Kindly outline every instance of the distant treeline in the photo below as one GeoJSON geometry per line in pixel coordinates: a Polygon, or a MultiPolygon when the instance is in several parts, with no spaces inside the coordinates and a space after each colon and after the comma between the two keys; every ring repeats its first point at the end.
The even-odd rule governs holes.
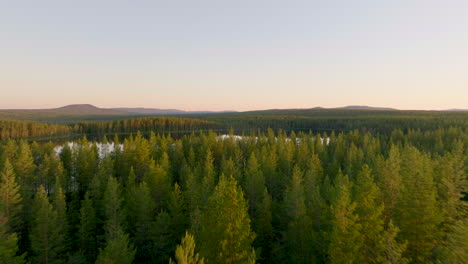
{"type": "Polygon", "coordinates": [[[342,132],[351,131],[357,129],[363,132],[369,132],[389,135],[393,130],[399,129],[405,132],[412,130],[432,130],[448,126],[468,129],[468,113],[456,112],[416,111],[377,111],[355,110],[320,110],[276,110],[241,113],[218,114],[201,116],[196,117],[221,123],[227,127],[231,127],[240,130],[265,130],[269,128],[276,130],[280,129],[288,131],[307,131],[322,132],[331,131],[342,132]]]}
{"type": "Polygon", "coordinates": [[[134,118],[111,121],[89,121],[66,125],[60,125],[30,121],[8,120],[0,120],[0,140],[11,139],[19,139],[19,138],[36,140],[43,137],[48,140],[56,137],[60,137],[76,135],[88,135],[96,137],[107,135],[122,134],[130,134],[139,131],[143,134],[149,134],[149,132],[162,133],[173,133],[183,131],[189,132],[203,130],[215,130],[221,128],[223,125],[211,121],[196,119],[172,117],[143,117],[141,118],[134,118]]]}
{"type": "Polygon", "coordinates": [[[26,138],[33,139],[46,136],[50,138],[67,135],[87,135],[93,137],[101,137],[105,135],[125,135],[134,134],[139,130],[144,136],[152,132],[163,134],[167,133],[180,134],[210,130],[221,132],[234,128],[235,133],[265,131],[270,128],[276,131],[281,130],[289,132],[293,131],[318,132],[346,132],[356,130],[376,134],[389,135],[395,130],[400,130],[406,133],[413,130],[426,131],[449,127],[456,127],[468,132],[468,113],[462,112],[408,111],[329,110],[308,109],[310,110],[275,110],[239,113],[205,114],[188,116],[166,117],[141,117],[112,120],[91,121],[92,116],[86,121],[71,123],[67,125],[57,125],[28,121],[0,121],[0,139],[17,138],[26,138]]]}
{"type": "Polygon", "coordinates": [[[81,122],[73,126],[73,130],[81,134],[94,135],[117,134],[129,134],[139,132],[146,134],[150,132],[163,133],[169,132],[186,131],[208,130],[221,128],[221,125],[215,122],[197,119],[172,117],[143,117],[139,118],[133,118],[104,122],[81,122]]]}
{"type": "Polygon", "coordinates": [[[25,138],[49,137],[54,136],[67,135],[72,133],[72,128],[68,126],[51,124],[29,121],[5,120],[0,120],[0,140],[6,139],[25,138]]]}

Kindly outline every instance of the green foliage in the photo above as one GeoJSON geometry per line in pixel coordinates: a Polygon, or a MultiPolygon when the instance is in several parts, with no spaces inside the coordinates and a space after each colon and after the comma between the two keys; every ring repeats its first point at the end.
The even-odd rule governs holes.
{"type": "Polygon", "coordinates": [[[194,238],[190,233],[186,232],[185,236],[182,239],[181,244],[177,246],[175,253],[175,257],[176,261],[175,263],[171,258],[169,263],[172,264],[204,264],[204,259],[200,257],[198,253],[195,253],[195,247],[196,247],[194,238]]]}
{"type": "Polygon", "coordinates": [[[24,255],[18,256],[18,248],[17,244],[18,240],[16,233],[11,233],[6,230],[8,230],[7,225],[8,219],[6,218],[0,213],[0,264],[21,264],[25,263],[24,255]]]}
{"type": "Polygon", "coordinates": [[[401,241],[408,241],[408,246],[404,256],[408,258],[414,263],[427,263],[427,262],[436,246],[439,235],[437,227],[441,221],[441,214],[436,199],[436,190],[434,182],[430,163],[428,157],[422,154],[415,147],[406,147],[402,153],[402,159],[401,170],[403,185],[403,191],[398,206],[398,212],[395,217],[395,222],[401,231],[399,236],[401,241]]]}
{"type": "Polygon", "coordinates": [[[135,251],[130,244],[129,240],[129,236],[119,229],[116,229],[111,238],[107,240],[105,248],[100,251],[95,264],[131,264],[133,261],[135,255],[135,251]]]}
{"type": "Polygon", "coordinates": [[[289,220],[287,229],[285,235],[285,241],[287,241],[288,253],[292,263],[311,263],[314,258],[313,254],[313,240],[314,236],[312,228],[312,222],[307,213],[304,190],[303,179],[303,173],[297,166],[293,170],[292,180],[285,190],[284,203],[286,214],[289,220]],[[308,230],[307,233],[303,231],[308,230]]]}
{"type": "Polygon", "coordinates": [[[91,263],[95,261],[98,253],[97,246],[97,241],[96,237],[97,229],[97,222],[95,209],[93,206],[93,202],[90,197],[90,193],[87,192],[83,201],[80,211],[80,215],[79,240],[79,247],[82,254],[83,254],[87,261],[91,263]]]}
{"type": "Polygon", "coordinates": [[[121,225],[123,220],[122,209],[122,200],[120,190],[120,185],[114,177],[109,177],[103,201],[105,209],[106,220],[104,228],[106,232],[106,244],[104,248],[100,250],[97,258],[96,263],[101,264],[128,264],[132,263],[135,255],[135,250],[130,242],[128,234],[125,233],[121,225]]]}
{"type": "Polygon", "coordinates": [[[63,247],[63,233],[55,227],[59,225],[57,216],[57,212],[49,201],[47,195],[43,186],[41,184],[34,198],[32,222],[31,225],[32,227],[30,235],[33,258],[33,263],[42,263],[46,264],[51,263],[63,263],[59,255],[63,247]]]}
{"type": "Polygon", "coordinates": [[[7,158],[3,167],[3,170],[0,174],[0,215],[8,219],[9,230],[17,230],[20,223],[20,219],[19,215],[22,209],[22,205],[21,203],[22,199],[20,193],[20,188],[16,181],[14,172],[12,166],[7,158]]]}
{"type": "Polygon", "coordinates": [[[221,176],[220,180],[213,193],[208,200],[207,206],[203,214],[203,225],[201,231],[199,240],[203,242],[200,248],[201,255],[205,257],[207,263],[246,263],[251,258],[252,250],[251,245],[256,235],[250,229],[250,220],[247,213],[247,205],[243,195],[242,189],[238,186],[234,178],[221,176]]]}
{"type": "Polygon", "coordinates": [[[344,176],[340,173],[337,177],[335,183],[335,191],[334,198],[331,204],[331,221],[332,227],[328,236],[330,241],[328,251],[329,263],[342,263],[344,264],[359,263],[360,251],[363,241],[362,227],[359,223],[359,219],[355,212],[356,204],[351,199],[351,184],[347,176],[344,176]]]}
{"type": "MultiPolygon", "coordinates": [[[[260,118],[258,125],[259,131],[242,137],[234,136],[234,130],[225,136],[209,133],[171,136],[152,133],[148,139],[144,133],[113,139],[116,145],[121,139],[124,144],[108,154],[101,155],[96,144],[84,138],[76,141],[72,148],[65,146],[60,154],[53,149],[57,143],[33,143],[12,140],[0,141],[0,214],[8,215],[3,222],[3,234],[0,249],[7,248],[5,256],[23,256],[28,263],[153,263],[167,263],[188,229],[197,241],[197,247],[187,240],[181,243],[175,261],[182,261],[178,255],[195,257],[198,250],[205,263],[464,263],[466,258],[467,179],[468,137],[459,117],[441,114],[453,127],[429,117],[408,117],[414,124],[392,119],[396,116],[361,119],[363,112],[334,121],[308,116],[317,125],[330,125],[345,121],[338,130],[359,125],[377,124],[375,128],[364,127],[360,130],[374,130],[380,133],[365,133],[361,131],[316,133],[289,133],[274,129],[265,131],[267,116],[260,118]],[[396,125],[402,129],[388,132],[386,126],[396,125]]],[[[307,125],[309,121],[292,121],[289,117],[270,124],[290,129],[300,124],[307,125]]],[[[234,116],[227,115],[225,122],[231,122],[234,116]]],[[[249,123],[249,118],[238,121],[249,123]]],[[[138,124],[129,122],[129,128],[138,124]]],[[[124,128],[114,127],[116,132],[124,128]]]]}

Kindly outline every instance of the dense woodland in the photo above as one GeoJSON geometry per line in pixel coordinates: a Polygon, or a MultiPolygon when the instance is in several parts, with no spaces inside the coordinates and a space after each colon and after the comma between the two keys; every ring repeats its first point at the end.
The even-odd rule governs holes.
{"type": "Polygon", "coordinates": [[[0,263],[205,263],[466,263],[467,256],[468,230],[466,199],[467,183],[467,132],[458,128],[446,128],[423,133],[395,131],[389,136],[375,136],[358,132],[324,134],[269,132],[240,137],[220,137],[213,133],[187,136],[177,139],[152,134],[148,139],[136,134],[120,142],[115,138],[116,149],[108,155],[100,155],[96,144],[83,138],[72,149],[66,145],[59,154],[55,153],[54,143],[41,144],[9,140],[3,142],[1,148],[0,215],[0,263]]]}
{"type": "MultiPolygon", "coordinates": [[[[321,133],[326,132],[347,132],[355,130],[366,133],[390,135],[394,130],[399,129],[405,133],[409,131],[433,131],[437,129],[450,127],[468,129],[468,112],[432,111],[403,111],[369,110],[317,109],[291,109],[289,110],[271,110],[233,113],[188,114],[176,116],[136,116],[132,117],[113,115],[91,115],[69,116],[57,113],[47,118],[41,115],[35,116],[30,113],[27,117],[33,120],[46,121],[47,123],[30,121],[0,120],[0,139],[22,139],[42,141],[68,137],[73,138],[85,135],[89,138],[101,138],[105,135],[112,137],[116,134],[123,137],[139,132],[146,136],[152,132],[161,134],[168,133],[179,136],[193,132],[210,131],[225,133],[233,128],[236,133],[265,132],[270,128],[276,131],[280,129],[287,132],[312,131],[321,133]]],[[[13,119],[14,115],[8,117],[13,119]]]]}
{"type": "MultiPolygon", "coordinates": [[[[277,123],[266,122],[250,123],[261,117],[244,117],[231,115],[190,118],[160,117],[138,118],[101,122],[83,122],[64,126],[25,121],[0,121],[0,129],[3,140],[0,144],[0,263],[179,263],[387,263],[466,263],[468,256],[468,134],[466,114],[444,114],[437,116],[377,117],[349,116],[345,119],[321,117],[287,118],[277,123]],[[73,145],[55,141],[37,143],[31,140],[36,136],[82,135],[73,145]],[[241,136],[216,134],[205,129],[224,129],[229,125],[237,125],[245,131],[241,136]],[[321,126],[327,124],[336,131],[299,132],[305,127],[321,126]],[[86,135],[102,136],[98,142],[87,140],[86,135]],[[175,138],[166,132],[181,131],[175,138]],[[266,128],[270,125],[275,128],[283,126],[285,130],[266,128]],[[116,134],[110,141],[105,135],[116,134]]],[[[282,120],[282,116],[264,116],[265,120],[282,120]]]]}
{"type": "Polygon", "coordinates": [[[71,127],[63,125],[58,125],[45,123],[30,121],[4,120],[0,120],[0,140],[13,138],[30,138],[51,137],[55,137],[59,136],[70,135],[72,131],[71,127]]]}
{"type": "Polygon", "coordinates": [[[201,119],[173,117],[141,117],[139,118],[132,118],[103,122],[83,122],[73,125],[75,132],[95,136],[99,136],[121,134],[129,134],[138,132],[148,134],[151,132],[164,133],[184,133],[202,130],[213,130],[224,127],[221,124],[210,121],[202,120],[201,119]]]}

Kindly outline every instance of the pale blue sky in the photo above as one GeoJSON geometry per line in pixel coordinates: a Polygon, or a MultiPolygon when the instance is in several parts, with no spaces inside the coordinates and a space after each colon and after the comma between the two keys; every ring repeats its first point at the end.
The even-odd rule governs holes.
{"type": "Polygon", "coordinates": [[[102,107],[141,107],[174,108],[189,110],[242,110],[276,108],[334,107],[348,105],[367,105],[414,109],[468,108],[468,0],[441,0],[291,1],[214,1],[134,1],[0,0],[0,108],[37,108],[54,107],[75,103],[90,103],[102,107]]]}

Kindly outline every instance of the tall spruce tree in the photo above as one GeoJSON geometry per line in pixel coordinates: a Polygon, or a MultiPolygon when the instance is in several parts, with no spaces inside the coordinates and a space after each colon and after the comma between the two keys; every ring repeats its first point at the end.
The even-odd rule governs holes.
{"type": "Polygon", "coordinates": [[[401,231],[398,237],[402,241],[409,241],[405,255],[413,263],[426,263],[432,261],[432,255],[437,243],[437,238],[441,235],[437,227],[441,219],[440,208],[437,206],[435,185],[433,180],[432,169],[427,156],[420,153],[415,147],[406,147],[402,152],[401,175],[402,175],[403,189],[397,206],[398,212],[395,218],[395,222],[401,231]]]}
{"type": "Polygon", "coordinates": [[[65,244],[65,240],[66,232],[68,228],[66,213],[66,205],[65,196],[62,189],[59,185],[60,185],[57,180],[56,187],[54,190],[52,204],[54,209],[56,213],[56,224],[55,228],[58,235],[55,242],[61,246],[57,250],[57,258],[63,262],[65,261],[66,257],[65,251],[66,249],[65,244]]]}
{"type": "Polygon", "coordinates": [[[371,169],[365,164],[357,176],[354,192],[354,199],[356,203],[356,209],[355,211],[358,216],[358,222],[362,228],[362,234],[363,240],[358,259],[360,263],[405,263],[406,259],[401,256],[405,248],[405,244],[399,244],[394,240],[398,231],[391,223],[386,230],[384,226],[383,206],[379,199],[380,190],[374,182],[371,169]]]}
{"type": "Polygon", "coordinates": [[[18,256],[18,244],[17,246],[18,239],[17,235],[8,230],[8,219],[0,213],[0,264],[21,264],[25,263],[24,255],[18,256]]]}
{"type": "Polygon", "coordinates": [[[49,201],[44,187],[41,184],[34,198],[33,211],[30,236],[32,252],[32,259],[33,263],[41,263],[45,264],[54,263],[64,263],[58,255],[61,250],[63,245],[63,235],[60,230],[54,228],[59,225],[57,218],[57,212],[49,201]]]}
{"type": "Polygon", "coordinates": [[[204,241],[201,245],[200,251],[203,257],[205,257],[207,263],[233,263],[246,263],[252,260],[253,251],[251,245],[256,235],[250,230],[250,220],[247,211],[247,205],[241,189],[233,177],[227,177],[221,176],[220,180],[213,193],[208,200],[207,206],[203,213],[203,224],[200,235],[200,241],[204,241]]]}
{"type": "Polygon", "coordinates": [[[8,220],[9,231],[17,231],[19,227],[21,219],[20,220],[20,215],[22,208],[22,203],[21,205],[22,198],[20,194],[20,188],[16,181],[16,178],[12,166],[7,158],[4,164],[3,169],[0,175],[0,214],[8,220]]]}
{"type": "Polygon", "coordinates": [[[81,252],[89,263],[93,263],[96,259],[98,253],[97,244],[97,222],[95,209],[93,205],[93,201],[90,196],[89,190],[85,195],[85,197],[81,204],[80,215],[79,240],[80,250],[81,252]]]}
{"type": "Polygon", "coordinates": [[[307,213],[307,210],[305,202],[306,198],[305,199],[303,180],[303,172],[296,166],[293,170],[293,174],[290,182],[285,191],[284,198],[284,205],[288,221],[288,226],[285,235],[285,240],[287,244],[289,258],[292,263],[310,263],[316,260],[313,255],[313,238],[314,238],[311,220],[307,213]],[[304,232],[304,230],[308,230],[308,232],[304,232]]]}
{"type": "Polygon", "coordinates": [[[122,200],[121,196],[120,185],[114,177],[110,177],[108,181],[103,201],[104,203],[106,218],[105,228],[106,236],[105,234],[106,244],[104,248],[100,250],[96,262],[98,264],[129,264],[133,262],[135,254],[135,250],[129,241],[129,236],[124,231],[121,225],[123,220],[122,209],[122,200]]]}
{"type": "Polygon", "coordinates": [[[327,235],[329,240],[328,253],[329,263],[334,264],[350,264],[359,263],[360,250],[363,242],[362,233],[362,228],[358,221],[359,221],[358,217],[355,212],[356,204],[351,199],[351,184],[347,176],[343,176],[340,171],[335,180],[335,185],[334,196],[331,203],[331,229],[327,235]]]}

